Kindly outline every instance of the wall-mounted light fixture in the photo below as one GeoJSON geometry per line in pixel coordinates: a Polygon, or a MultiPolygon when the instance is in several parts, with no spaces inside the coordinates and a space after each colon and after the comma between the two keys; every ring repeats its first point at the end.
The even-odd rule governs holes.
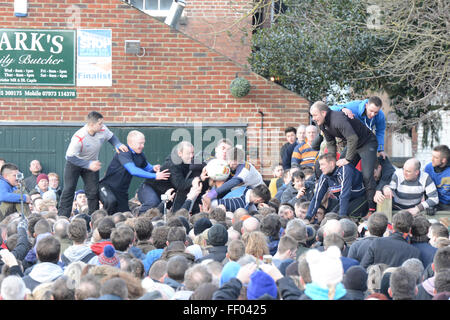
{"type": "Polygon", "coordinates": [[[14,12],[15,16],[20,17],[25,17],[29,14],[27,14],[28,4],[28,0],[14,0],[14,12]]]}
{"type": "Polygon", "coordinates": [[[181,16],[186,5],[186,1],[184,0],[174,0],[172,3],[171,7],[167,16],[164,22],[173,28],[176,28],[178,22],[181,16]]]}

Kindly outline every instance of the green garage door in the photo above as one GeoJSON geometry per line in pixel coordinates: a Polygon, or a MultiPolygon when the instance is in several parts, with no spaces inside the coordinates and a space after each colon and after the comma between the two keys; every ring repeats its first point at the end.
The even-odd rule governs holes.
{"type": "MultiPolygon", "coordinates": [[[[43,173],[56,172],[62,179],[65,162],[65,153],[72,136],[83,124],[70,126],[40,125],[33,124],[9,125],[1,124],[0,129],[0,157],[9,162],[17,164],[26,177],[30,175],[29,164],[33,159],[38,159],[43,167],[43,173]]],[[[118,126],[114,124],[106,124],[122,142],[126,142],[127,134],[132,130],[139,130],[147,137],[144,152],[150,164],[162,164],[173,148],[180,141],[187,140],[193,143],[196,153],[203,151],[208,154],[214,154],[213,150],[216,143],[220,138],[230,138],[235,144],[240,145],[246,150],[246,125],[211,125],[174,127],[170,125],[162,126],[147,126],[143,125],[129,126],[118,126]]],[[[107,167],[114,155],[115,151],[111,144],[105,143],[101,150],[99,158],[103,165],[99,177],[103,177],[107,167]]],[[[129,192],[130,196],[134,196],[136,190],[143,179],[134,177],[129,192]]],[[[84,188],[81,178],[76,189],[84,188]]]]}

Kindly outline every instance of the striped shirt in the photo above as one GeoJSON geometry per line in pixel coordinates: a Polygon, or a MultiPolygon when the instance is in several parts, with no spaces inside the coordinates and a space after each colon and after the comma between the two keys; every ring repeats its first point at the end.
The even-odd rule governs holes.
{"type": "Polygon", "coordinates": [[[229,211],[233,212],[239,208],[244,208],[248,210],[249,212],[256,209],[256,208],[253,203],[250,202],[250,192],[247,192],[251,189],[250,188],[246,188],[243,193],[240,197],[221,199],[216,199],[212,201],[211,205],[213,208],[218,206],[219,205],[224,205],[227,211],[229,211]]]}
{"type": "Polygon", "coordinates": [[[300,167],[304,166],[313,167],[317,159],[319,151],[313,149],[310,144],[306,141],[302,143],[298,145],[297,145],[292,154],[291,166],[292,168],[296,167],[300,167]]]}
{"type": "Polygon", "coordinates": [[[389,185],[390,188],[393,192],[393,209],[408,209],[417,206],[421,211],[427,208],[437,205],[439,201],[436,187],[430,176],[426,172],[421,171],[418,178],[414,181],[407,181],[404,176],[402,168],[396,170],[389,185]]]}

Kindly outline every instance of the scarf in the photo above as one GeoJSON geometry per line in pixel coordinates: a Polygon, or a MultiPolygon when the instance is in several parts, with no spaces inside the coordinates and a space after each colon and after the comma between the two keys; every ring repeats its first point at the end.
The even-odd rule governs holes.
{"type": "MultiPolygon", "coordinates": [[[[328,295],[328,288],[323,288],[318,285],[319,284],[313,283],[307,283],[306,286],[304,293],[313,300],[329,300],[328,295]]],[[[336,286],[335,293],[333,300],[338,300],[344,296],[345,296],[347,292],[343,284],[339,282],[336,286]]]]}

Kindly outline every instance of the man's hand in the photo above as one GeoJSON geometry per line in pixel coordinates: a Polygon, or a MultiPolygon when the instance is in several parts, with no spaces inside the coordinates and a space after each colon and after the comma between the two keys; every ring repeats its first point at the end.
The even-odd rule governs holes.
{"type": "Polygon", "coordinates": [[[202,190],[202,185],[200,181],[197,185],[193,185],[190,190],[188,194],[187,195],[187,199],[193,200],[198,197],[202,190]]]}
{"type": "Polygon", "coordinates": [[[170,175],[169,169],[165,169],[165,170],[157,172],[156,175],[156,180],[169,180],[167,179],[171,176],[170,175]]]}
{"type": "Polygon", "coordinates": [[[201,181],[205,181],[208,177],[209,178],[206,168],[206,166],[205,166],[202,171],[201,175],[200,176],[201,181]]]}
{"type": "Polygon", "coordinates": [[[271,264],[261,264],[260,267],[260,269],[272,277],[275,282],[280,279],[283,278],[283,274],[280,271],[275,265],[271,264]]]}
{"type": "Polygon", "coordinates": [[[385,197],[385,198],[390,199],[392,199],[393,195],[392,191],[389,186],[384,186],[383,189],[383,193],[385,197]]]}
{"type": "Polygon", "coordinates": [[[298,199],[305,195],[306,188],[304,187],[303,187],[299,190],[298,191],[296,198],[298,199]]]}
{"type": "Polygon", "coordinates": [[[174,188],[172,188],[168,189],[165,193],[165,194],[167,197],[168,201],[173,201],[173,200],[175,197],[176,193],[174,188]]]}
{"type": "Polygon", "coordinates": [[[384,151],[379,151],[378,154],[378,156],[382,156],[384,160],[385,158],[386,160],[386,155],[384,151]]]}
{"type": "Polygon", "coordinates": [[[420,211],[420,209],[416,206],[407,210],[408,211],[414,216],[418,214],[420,211]]]}
{"type": "Polygon", "coordinates": [[[250,278],[253,273],[257,268],[257,267],[256,263],[248,263],[240,268],[236,276],[237,279],[241,281],[242,284],[247,284],[250,282],[250,278]]]}
{"type": "Polygon", "coordinates": [[[127,146],[123,144],[121,145],[117,148],[115,148],[117,153],[124,152],[128,152],[129,150],[127,146]]]}
{"type": "Polygon", "coordinates": [[[354,118],[354,115],[351,110],[347,108],[343,108],[341,111],[349,118],[352,119],[354,118]]]}
{"type": "Polygon", "coordinates": [[[25,202],[29,204],[30,202],[31,204],[31,198],[27,193],[25,196],[25,202]]]}
{"type": "Polygon", "coordinates": [[[15,257],[8,249],[2,249],[4,250],[0,250],[0,256],[5,264],[10,267],[18,265],[17,259],[15,257]]]}
{"type": "Polygon", "coordinates": [[[91,161],[89,165],[89,170],[93,171],[95,172],[100,170],[102,165],[101,166],[101,162],[97,160],[93,161],[91,161]]]}
{"type": "Polygon", "coordinates": [[[200,205],[200,210],[203,212],[209,212],[211,204],[211,200],[208,196],[202,198],[202,205],[200,205]]]}
{"type": "Polygon", "coordinates": [[[374,198],[375,199],[373,199],[375,203],[380,204],[386,199],[386,198],[383,193],[382,191],[378,190],[375,193],[374,198]]]}
{"type": "Polygon", "coordinates": [[[153,171],[157,173],[158,172],[160,171],[161,165],[159,164],[153,166],[153,171]]]}
{"type": "Polygon", "coordinates": [[[350,163],[347,159],[343,158],[344,159],[339,159],[336,163],[337,166],[340,167],[341,167],[350,163]]]}

